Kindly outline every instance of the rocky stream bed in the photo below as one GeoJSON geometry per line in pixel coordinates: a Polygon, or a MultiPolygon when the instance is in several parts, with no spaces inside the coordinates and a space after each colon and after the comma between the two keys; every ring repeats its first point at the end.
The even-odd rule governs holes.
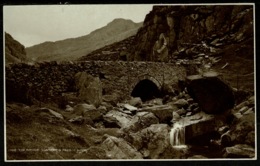
{"type": "MultiPolygon", "coordinates": [[[[171,94],[163,97],[144,101],[139,97],[133,97],[121,102],[118,101],[119,96],[115,94],[102,96],[102,102],[97,106],[84,102],[78,98],[77,93],[67,93],[63,94],[64,100],[59,103],[46,103],[36,102],[31,106],[19,103],[7,103],[6,107],[7,149],[7,159],[12,160],[31,160],[38,159],[42,160],[57,159],[83,159],[87,160],[92,159],[181,159],[243,158],[255,158],[255,108],[254,95],[246,97],[241,103],[231,103],[235,100],[227,94],[235,93],[228,88],[219,86],[218,90],[220,94],[210,94],[206,97],[204,92],[200,90],[196,82],[201,79],[195,78],[195,84],[192,76],[190,84],[181,91],[173,90],[171,94]]],[[[209,84],[222,85],[221,79],[220,84],[215,82],[209,84]]],[[[205,84],[204,89],[211,88],[205,84]]]]}

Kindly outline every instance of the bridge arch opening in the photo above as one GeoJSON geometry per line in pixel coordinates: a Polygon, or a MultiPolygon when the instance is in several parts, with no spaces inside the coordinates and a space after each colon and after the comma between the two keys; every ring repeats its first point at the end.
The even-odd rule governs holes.
{"type": "Polygon", "coordinates": [[[134,88],[131,93],[131,96],[135,97],[139,97],[143,100],[141,101],[146,101],[156,98],[161,97],[161,92],[157,85],[152,81],[148,79],[144,79],[137,83],[137,84],[134,88]]]}

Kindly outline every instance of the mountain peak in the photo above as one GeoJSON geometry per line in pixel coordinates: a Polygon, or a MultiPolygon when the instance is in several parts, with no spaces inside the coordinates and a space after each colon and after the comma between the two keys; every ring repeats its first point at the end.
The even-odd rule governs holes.
{"type": "Polygon", "coordinates": [[[106,25],[118,24],[127,23],[135,24],[132,20],[128,19],[121,18],[117,18],[115,19],[106,25]]]}

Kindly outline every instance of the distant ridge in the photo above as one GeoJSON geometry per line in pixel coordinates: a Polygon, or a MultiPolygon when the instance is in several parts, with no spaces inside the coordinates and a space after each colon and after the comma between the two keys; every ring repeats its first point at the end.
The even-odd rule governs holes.
{"type": "Polygon", "coordinates": [[[75,60],[97,49],[101,48],[105,46],[125,39],[136,34],[138,30],[142,25],[142,23],[135,23],[131,20],[126,20],[121,18],[117,18],[112,21],[105,26],[94,31],[87,35],[75,38],[72,38],[54,42],[49,42],[49,41],[33,46],[26,48],[27,57],[34,61],[52,61],[75,60]]]}

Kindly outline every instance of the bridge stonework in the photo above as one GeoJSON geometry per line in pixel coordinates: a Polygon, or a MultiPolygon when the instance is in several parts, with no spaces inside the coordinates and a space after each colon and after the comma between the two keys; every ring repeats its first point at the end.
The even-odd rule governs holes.
{"type": "Polygon", "coordinates": [[[86,61],[82,62],[52,62],[38,63],[33,65],[25,64],[13,64],[5,67],[6,84],[6,88],[16,92],[13,93],[21,93],[19,89],[25,89],[26,93],[39,98],[39,95],[51,97],[59,96],[63,93],[73,91],[74,82],[76,73],[81,72],[85,72],[91,74],[92,76],[99,77],[102,83],[103,93],[105,94],[109,94],[116,90],[121,92],[122,95],[129,96],[136,85],[142,80],[147,79],[153,82],[160,89],[164,83],[169,84],[176,84],[180,79],[183,80],[186,76],[186,71],[184,67],[169,63],[143,62],[108,61],[86,61]]]}

